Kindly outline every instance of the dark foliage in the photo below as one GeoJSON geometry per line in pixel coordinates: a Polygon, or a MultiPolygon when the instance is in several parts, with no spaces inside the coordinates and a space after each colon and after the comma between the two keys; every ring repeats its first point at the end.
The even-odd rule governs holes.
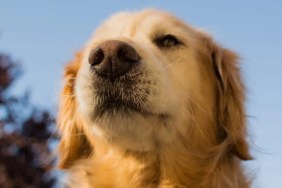
{"type": "Polygon", "coordinates": [[[13,85],[16,80],[22,74],[21,67],[8,56],[0,53],[0,188],[46,188],[54,186],[55,181],[50,172],[53,155],[52,157],[50,146],[54,139],[52,139],[52,127],[54,127],[54,121],[51,113],[46,110],[40,109],[30,104],[29,99],[29,94],[25,93],[21,95],[13,95],[11,91],[13,85]]]}

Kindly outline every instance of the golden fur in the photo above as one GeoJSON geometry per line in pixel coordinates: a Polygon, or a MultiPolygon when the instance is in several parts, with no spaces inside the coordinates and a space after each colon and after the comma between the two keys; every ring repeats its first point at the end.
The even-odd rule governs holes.
{"type": "MultiPolygon", "coordinates": [[[[241,161],[250,159],[246,137],[246,118],[244,108],[244,87],[242,82],[238,65],[238,57],[235,53],[216,44],[210,36],[180,21],[174,17],[164,12],[153,10],[146,10],[141,12],[131,13],[121,13],[113,16],[99,27],[92,38],[83,50],[77,53],[76,58],[65,67],[65,82],[60,101],[58,121],[58,127],[61,134],[61,140],[59,146],[59,167],[67,171],[67,183],[68,187],[93,188],[179,188],[183,187],[196,188],[250,188],[249,178],[245,176],[241,161]],[[89,69],[88,56],[95,47],[104,41],[113,39],[127,42],[134,47],[142,59],[142,67],[146,75],[140,77],[140,82],[144,82],[149,91],[148,102],[141,107],[150,113],[147,116],[133,112],[126,113],[116,112],[96,117],[94,108],[98,101],[96,94],[99,88],[93,86],[95,81],[89,69]],[[173,49],[160,49],[152,42],[155,37],[173,33],[184,45],[173,49]]],[[[140,85],[141,92],[144,85],[140,85]]]]}

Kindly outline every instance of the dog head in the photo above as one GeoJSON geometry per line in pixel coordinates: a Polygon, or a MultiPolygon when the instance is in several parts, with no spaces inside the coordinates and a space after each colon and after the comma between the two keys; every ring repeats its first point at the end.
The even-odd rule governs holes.
{"type": "Polygon", "coordinates": [[[60,167],[69,167],[75,161],[86,157],[93,153],[95,144],[95,138],[104,140],[115,146],[126,150],[141,151],[153,151],[167,144],[176,144],[175,140],[179,139],[188,144],[201,148],[212,147],[228,139],[228,145],[226,153],[231,153],[242,159],[249,159],[248,146],[246,140],[244,101],[244,88],[239,71],[237,55],[231,51],[221,47],[217,44],[206,34],[186,24],[174,17],[166,13],[154,10],[147,10],[136,13],[120,13],[111,17],[98,28],[86,46],[65,69],[65,83],[61,98],[58,122],[62,137],[60,144],[61,160],[60,167]]]}

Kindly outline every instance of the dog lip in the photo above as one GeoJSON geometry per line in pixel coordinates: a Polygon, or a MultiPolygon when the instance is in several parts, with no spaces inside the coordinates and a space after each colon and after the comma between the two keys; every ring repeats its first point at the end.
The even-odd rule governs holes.
{"type": "Polygon", "coordinates": [[[99,116],[102,116],[107,113],[113,115],[111,114],[117,115],[115,114],[119,112],[122,114],[131,115],[129,114],[136,113],[143,115],[141,116],[148,117],[153,116],[158,117],[162,119],[167,119],[169,116],[169,114],[163,113],[155,113],[144,109],[141,104],[138,104],[138,102],[133,102],[135,101],[130,102],[112,98],[113,99],[108,99],[96,107],[95,114],[99,116]]]}
{"type": "Polygon", "coordinates": [[[145,113],[145,112],[142,108],[140,104],[139,105],[137,101],[126,101],[119,99],[117,99],[113,97],[108,97],[108,98],[103,100],[96,108],[98,112],[102,113],[116,111],[120,111],[127,112],[132,111],[141,113],[145,113]]]}

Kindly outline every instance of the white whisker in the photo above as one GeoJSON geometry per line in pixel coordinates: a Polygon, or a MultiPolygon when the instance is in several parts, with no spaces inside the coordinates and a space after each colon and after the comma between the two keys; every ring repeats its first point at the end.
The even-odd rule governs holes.
{"type": "MultiPolygon", "coordinates": [[[[194,123],[194,126],[195,124],[197,129],[198,127],[198,129],[205,140],[208,141],[208,140],[203,131],[199,125],[196,121],[193,111],[192,107],[190,103],[188,103],[188,107],[190,108],[191,114],[192,119],[194,123]]],[[[188,111],[189,111],[186,107],[185,109],[188,111]]]]}

